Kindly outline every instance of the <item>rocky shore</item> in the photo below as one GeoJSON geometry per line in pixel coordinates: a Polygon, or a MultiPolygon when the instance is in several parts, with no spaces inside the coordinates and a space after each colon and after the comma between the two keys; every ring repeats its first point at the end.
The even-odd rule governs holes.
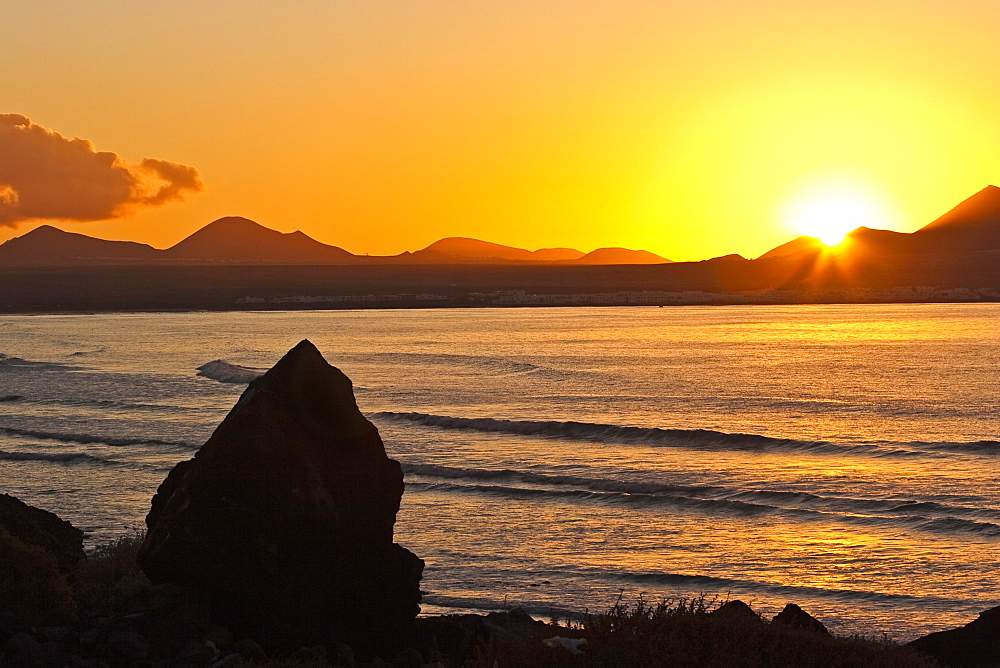
{"type": "Polygon", "coordinates": [[[303,340],[249,387],[197,455],[172,469],[153,498],[145,529],[84,554],[82,532],[53,514],[0,493],[0,666],[395,666],[421,668],[464,666],[832,666],[1000,666],[1000,608],[990,609],[962,628],[930,634],[903,647],[884,640],[834,637],[819,621],[793,603],[769,621],[740,601],[625,602],[571,624],[544,623],[517,609],[483,615],[418,617],[423,560],[393,541],[393,529],[403,490],[401,466],[387,456],[377,429],[358,410],[349,378],[326,362],[312,344],[303,340]]]}

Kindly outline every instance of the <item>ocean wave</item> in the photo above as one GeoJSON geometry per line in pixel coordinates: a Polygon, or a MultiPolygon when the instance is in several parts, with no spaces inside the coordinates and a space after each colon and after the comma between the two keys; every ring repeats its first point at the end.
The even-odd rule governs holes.
{"type": "Polygon", "coordinates": [[[465,418],[410,412],[378,412],[373,417],[414,423],[438,428],[545,437],[561,439],[660,446],[678,446],[702,449],[725,449],[759,451],[782,451],[811,452],[823,454],[900,454],[906,451],[880,451],[873,446],[846,446],[820,441],[808,441],[767,437],[754,434],[730,433],[700,429],[691,430],[639,427],[569,421],[532,421],[485,418],[465,418]]]}
{"type": "Polygon", "coordinates": [[[935,533],[958,534],[973,534],[984,537],[1000,537],[1000,525],[994,523],[954,517],[935,517],[923,515],[856,514],[847,509],[841,511],[803,507],[785,506],[759,501],[742,500],[735,495],[697,496],[683,493],[620,491],[606,491],[576,487],[559,489],[520,486],[515,484],[495,484],[407,481],[408,488],[415,491],[424,491],[483,495],[523,501],[533,499],[557,502],[592,503],[638,507],[665,506],[730,517],[745,518],[773,515],[798,522],[831,522],[887,529],[915,529],[935,533]]]}
{"type": "Polygon", "coordinates": [[[247,384],[264,374],[265,370],[233,364],[222,360],[214,360],[197,368],[197,375],[224,383],[247,384]]]}
{"type": "Polygon", "coordinates": [[[100,444],[114,446],[148,445],[177,447],[187,449],[197,449],[197,445],[183,441],[173,441],[145,438],[120,438],[78,433],[67,433],[22,429],[7,427],[0,427],[0,434],[42,439],[81,444],[100,444]]]}
{"type": "Polygon", "coordinates": [[[956,606],[965,602],[933,596],[921,596],[854,589],[840,589],[801,585],[789,585],[772,582],[692,574],[639,571],[609,571],[593,568],[578,568],[574,571],[593,577],[601,577],[614,580],[668,585],[674,587],[683,587],[701,592],[708,591],[745,591],[806,597],[831,598],[848,601],[866,601],[875,602],[886,601],[903,602],[948,603],[956,606]]]}
{"type": "Polygon", "coordinates": [[[69,354],[69,357],[81,357],[93,354],[98,353],[106,352],[107,348],[102,346],[93,350],[83,350],[74,352],[69,354]]]}
{"type": "Polygon", "coordinates": [[[69,464],[86,463],[110,466],[119,466],[123,463],[102,458],[79,452],[53,453],[13,452],[0,450],[0,461],[40,461],[69,464]]]}
{"type": "Polygon", "coordinates": [[[77,407],[91,407],[122,410],[128,410],[161,412],[182,412],[187,413],[198,409],[183,406],[164,404],[137,403],[112,400],[76,398],[45,398],[25,400],[33,404],[70,406],[77,407]]]}
{"type": "Polygon", "coordinates": [[[1000,441],[990,440],[981,440],[970,442],[927,442],[919,443],[919,445],[935,450],[967,454],[988,455],[995,456],[1000,454],[1000,441]]]}
{"type": "Polygon", "coordinates": [[[722,492],[724,488],[716,486],[690,486],[638,481],[626,481],[566,475],[551,475],[505,469],[501,470],[491,469],[449,467],[447,466],[402,462],[402,470],[408,474],[459,480],[463,479],[487,481],[499,480],[514,481],[530,484],[547,485],[565,485],[585,487],[594,491],[620,492],[627,494],[645,493],[650,494],[706,494],[714,492],[722,492]]]}
{"type": "Polygon", "coordinates": [[[449,480],[467,480],[475,483],[498,482],[544,486],[555,492],[568,487],[594,492],[611,492],[630,496],[647,495],[668,498],[693,498],[683,503],[693,503],[697,498],[709,503],[716,502],[738,502],[783,510],[796,510],[882,516],[917,516],[917,521],[960,516],[971,518],[973,522],[985,518],[1000,521],[1000,509],[955,505],[923,500],[878,499],[821,495],[802,491],[743,489],[712,485],[680,485],[642,480],[630,480],[564,475],[556,475],[506,469],[461,468],[438,465],[404,462],[401,467],[406,475],[449,480]]]}
{"type": "MultiPolygon", "coordinates": [[[[836,600],[847,603],[906,603],[955,609],[970,605],[970,601],[931,595],[917,595],[847,588],[827,588],[810,585],[794,585],[771,581],[687,573],[652,571],[634,571],[573,565],[552,569],[542,569],[526,571],[504,571],[508,578],[537,580],[548,578],[566,580],[571,583],[578,579],[591,583],[601,581],[650,587],[663,586],[670,592],[669,596],[705,596],[711,602],[713,595],[720,603],[734,596],[759,595],[801,600],[816,599],[836,600]]],[[[444,608],[479,610],[509,609],[511,602],[483,597],[444,595],[429,591],[423,599],[427,604],[444,608]]],[[[538,615],[550,614],[550,606],[542,601],[534,602],[517,600],[516,605],[538,615]]],[[[576,610],[559,608],[560,617],[567,619],[581,618],[587,613],[576,610]]]]}
{"type": "MultiPolygon", "coordinates": [[[[677,507],[683,507],[742,517],[747,517],[771,514],[789,510],[773,506],[721,499],[705,499],[678,494],[674,495],[620,492],[607,492],[582,489],[567,489],[559,490],[511,486],[495,484],[491,485],[440,483],[409,483],[407,484],[427,491],[440,491],[481,494],[519,500],[538,498],[557,500],[591,502],[635,506],[667,505],[677,507]]],[[[795,511],[805,513],[810,511],[795,511]]]]}
{"type": "Polygon", "coordinates": [[[0,353],[0,370],[13,370],[27,368],[27,369],[50,370],[77,370],[81,368],[63,364],[51,362],[42,362],[29,360],[0,353]]]}
{"type": "Polygon", "coordinates": [[[55,397],[37,398],[30,398],[20,395],[0,396],[0,403],[9,402],[22,402],[34,405],[51,405],[77,407],[90,407],[107,409],[164,412],[180,412],[187,413],[204,410],[187,406],[164,404],[138,403],[113,400],[78,398],[59,398],[55,397]]]}
{"type": "Polygon", "coordinates": [[[496,375],[522,375],[543,376],[551,379],[560,380],[572,375],[578,375],[582,372],[572,371],[564,371],[533,363],[504,357],[439,353],[420,353],[397,352],[393,353],[380,353],[364,356],[367,361],[375,359],[398,363],[417,363],[421,364],[464,367],[486,372],[496,375]]]}

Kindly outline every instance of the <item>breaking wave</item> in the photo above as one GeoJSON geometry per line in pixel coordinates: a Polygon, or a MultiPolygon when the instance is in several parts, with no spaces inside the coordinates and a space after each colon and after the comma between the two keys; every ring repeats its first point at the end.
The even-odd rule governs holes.
{"type": "Polygon", "coordinates": [[[222,360],[214,360],[197,368],[197,375],[224,383],[247,384],[264,374],[265,370],[233,364],[222,360]]]}
{"type": "Polygon", "coordinates": [[[577,568],[573,570],[583,575],[642,583],[651,583],[683,587],[701,591],[727,591],[738,590],[775,594],[829,598],[851,601],[907,601],[929,603],[945,603],[953,606],[965,602],[934,596],[923,596],[851,589],[838,589],[801,585],[787,585],[771,582],[691,574],[658,572],[652,571],[611,571],[595,568],[577,568]]]}
{"type": "Polygon", "coordinates": [[[476,494],[515,500],[537,500],[624,505],[634,507],[666,506],[717,515],[744,518],[774,515],[797,521],[837,522],[851,525],[889,529],[905,529],[950,534],[972,534],[983,537],[1000,537],[1000,524],[953,517],[931,517],[924,515],[865,515],[819,509],[783,506],[759,502],[742,501],[736,498],[691,496],[684,494],[667,494],[596,491],[588,489],[552,489],[494,484],[466,484],[423,482],[408,482],[408,488],[418,491],[436,491],[450,493],[476,494]]]}
{"type": "Polygon", "coordinates": [[[986,455],[1000,455],[1000,441],[988,440],[968,442],[953,442],[923,443],[919,444],[934,450],[967,454],[986,455]]]}
{"type": "MultiPolygon", "coordinates": [[[[753,434],[731,433],[700,429],[690,430],[638,427],[570,421],[528,421],[485,418],[463,418],[411,412],[378,412],[373,417],[414,423],[438,428],[546,437],[561,439],[660,446],[678,446],[702,449],[730,449],[734,450],[811,452],[825,454],[848,454],[866,450],[865,446],[845,446],[827,442],[774,438],[753,434]]],[[[866,449],[876,455],[897,455],[918,454],[900,450],[879,450],[873,446],[866,449]]]]}
{"type": "Polygon", "coordinates": [[[394,353],[378,353],[364,356],[369,361],[373,359],[382,360],[388,363],[416,363],[430,365],[457,367],[464,367],[496,375],[524,375],[541,376],[554,380],[561,380],[572,375],[579,375],[584,372],[574,371],[564,371],[532,363],[504,357],[439,353],[422,353],[396,352],[394,353]]]}
{"type": "Polygon", "coordinates": [[[861,455],[873,457],[919,457],[942,458],[955,453],[1000,456],[1000,441],[950,442],[858,442],[847,445],[823,441],[789,439],[752,434],[701,429],[674,429],[554,420],[539,421],[486,418],[467,418],[411,412],[382,411],[374,413],[369,417],[417,424],[441,429],[462,430],[581,441],[658,446],[674,446],[708,450],[724,450],[809,453],[833,455],[861,455]]]}
{"type": "Polygon", "coordinates": [[[633,505],[640,506],[667,505],[718,514],[743,517],[778,514],[797,520],[834,520],[856,525],[911,528],[940,533],[970,533],[991,537],[1000,536],[1000,510],[919,500],[879,499],[829,496],[797,491],[728,488],[723,486],[691,486],[639,480],[623,480],[564,475],[551,475],[507,469],[498,470],[454,467],[403,462],[402,467],[407,475],[438,480],[408,480],[408,484],[415,489],[470,493],[521,499],[531,498],[633,505]]]}
{"type": "Polygon", "coordinates": [[[715,486],[689,486],[637,481],[625,481],[564,475],[550,475],[506,469],[500,470],[473,468],[461,468],[427,464],[419,464],[402,462],[403,473],[456,480],[497,481],[513,481],[527,484],[581,486],[594,491],[605,491],[635,494],[671,494],[675,493],[688,494],[707,494],[724,492],[726,488],[715,486]]]}

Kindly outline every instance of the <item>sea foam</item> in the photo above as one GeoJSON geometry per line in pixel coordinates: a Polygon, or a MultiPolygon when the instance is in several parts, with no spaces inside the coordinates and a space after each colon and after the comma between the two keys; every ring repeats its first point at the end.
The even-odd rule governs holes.
{"type": "Polygon", "coordinates": [[[261,376],[266,370],[233,364],[222,360],[215,360],[197,367],[197,375],[225,383],[242,384],[247,384],[261,376]]]}

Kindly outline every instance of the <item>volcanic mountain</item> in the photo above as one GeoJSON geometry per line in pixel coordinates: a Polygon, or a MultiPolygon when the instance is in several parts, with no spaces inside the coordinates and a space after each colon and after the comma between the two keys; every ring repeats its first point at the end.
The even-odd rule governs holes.
{"type": "Polygon", "coordinates": [[[816,253],[826,246],[820,239],[810,236],[802,235],[788,242],[781,244],[762,255],[757,259],[767,259],[790,256],[802,253],[816,253]]]}
{"type": "Polygon", "coordinates": [[[448,237],[435,242],[425,248],[410,254],[414,260],[432,259],[439,262],[456,261],[474,261],[481,262],[494,260],[524,262],[573,260],[583,257],[583,253],[577,250],[568,248],[554,248],[531,251],[466,237],[448,237]]]}
{"type": "Polygon", "coordinates": [[[414,261],[442,263],[460,262],[465,263],[516,262],[520,263],[553,262],[564,264],[606,265],[613,264],[651,264],[668,263],[672,261],[644,250],[631,250],[623,248],[600,248],[585,254],[579,250],[568,248],[545,248],[532,251],[464,237],[449,237],[438,241],[423,249],[409,255],[414,261]]]}
{"type": "MultiPolygon", "coordinates": [[[[974,252],[1000,251],[1000,187],[991,185],[965,200],[929,224],[912,233],[903,233],[887,230],[859,227],[847,234],[844,243],[835,247],[835,252],[847,254],[852,257],[869,256],[931,255],[936,256],[974,252]]],[[[775,247],[757,259],[763,259],[815,255],[827,247],[814,237],[801,236],[775,247]]]]}
{"type": "Polygon", "coordinates": [[[671,261],[647,251],[618,248],[601,248],[586,254],[572,248],[545,248],[533,251],[470,238],[452,237],[442,239],[421,250],[390,256],[358,256],[338,247],[322,243],[301,232],[282,233],[242,217],[225,217],[212,222],[166,250],[159,250],[145,244],[103,240],[45,225],[0,245],[0,262],[11,265],[129,264],[180,264],[209,265],[218,264],[243,265],[459,264],[582,264],[587,265],[667,263],[671,261]]]}
{"type": "Polygon", "coordinates": [[[252,263],[283,264],[341,264],[352,263],[358,257],[341,248],[321,243],[301,232],[282,233],[241,217],[225,217],[212,222],[163,252],[163,259],[190,262],[252,263]]]}
{"type": "Polygon", "coordinates": [[[66,232],[49,225],[43,225],[19,237],[15,237],[0,245],[0,262],[7,264],[56,264],[135,262],[155,259],[160,251],[146,244],[124,241],[110,241],[99,239],[76,233],[66,232]]]}
{"type": "Polygon", "coordinates": [[[958,252],[1000,250],[1000,187],[990,185],[962,202],[943,215],[914,233],[914,236],[921,239],[921,244],[926,250],[958,252]]]}
{"type": "Polygon", "coordinates": [[[654,264],[671,263],[674,262],[646,250],[634,250],[616,247],[609,247],[596,249],[577,259],[566,262],[570,264],[608,265],[615,264],[654,264]]]}

